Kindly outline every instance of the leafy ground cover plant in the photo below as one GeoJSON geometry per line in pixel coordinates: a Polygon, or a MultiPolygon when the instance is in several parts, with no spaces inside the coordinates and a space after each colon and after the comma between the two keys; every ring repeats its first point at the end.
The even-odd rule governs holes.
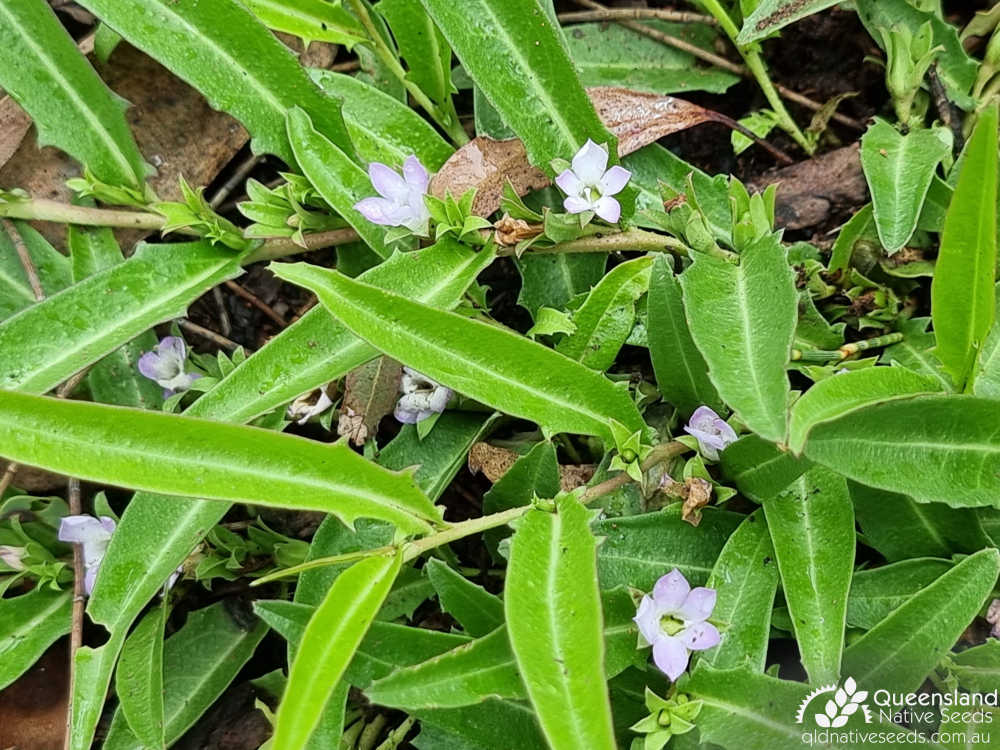
{"type": "Polygon", "coordinates": [[[680,9],[494,0],[79,0],[74,4],[2,0],[0,21],[0,219],[0,747],[427,750],[873,747],[897,743],[942,748],[999,747],[1000,631],[1000,328],[997,316],[999,14],[916,0],[698,2],[680,9]],[[130,112],[110,84],[124,55],[150,62],[193,103],[225,113],[239,142],[199,181],[200,144],[184,169],[148,144],[146,106],[130,112]],[[877,83],[811,100],[781,73],[780,55],[833,40],[838,27],[860,41],[854,66],[877,83]],[[56,654],[69,691],[51,732],[36,724],[25,695],[56,654]],[[42,157],[72,166],[7,182],[19,162],[42,157]]]}

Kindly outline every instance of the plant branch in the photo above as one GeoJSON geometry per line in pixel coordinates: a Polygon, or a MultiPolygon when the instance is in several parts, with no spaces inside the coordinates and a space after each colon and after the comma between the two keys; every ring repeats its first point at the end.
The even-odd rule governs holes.
{"type": "Polygon", "coordinates": [[[642,20],[649,19],[680,23],[700,23],[710,25],[719,25],[714,17],[693,12],[664,9],[636,8],[604,8],[586,11],[566,12],[558,14],[558,20],[563,23],[575,23],[599,21],[642,20]]]}
{"type": "Polygon", "coordinates": [[[8,219],[3,219],[2,223],[6,232],[13,244],[30,285],[36,301],[41,301],[46,297],[31,256],[20,234],[12,222],[8,219]]]}
{"type": "MultiPolygon", "coordinates": [[[[531,248],[527,251],[532,254],[583,253],[608,253],[623,251],[669,252],[679,256],[685,256],[690,252],[684,243],[675,238],[639,229],[631,229],[626,231],[606,234],[597,234],[553,245],[548,247],[531,248]]],[[[514,247],[504,247],[497,253],[502,256],[515,255],[514,247]]]]}

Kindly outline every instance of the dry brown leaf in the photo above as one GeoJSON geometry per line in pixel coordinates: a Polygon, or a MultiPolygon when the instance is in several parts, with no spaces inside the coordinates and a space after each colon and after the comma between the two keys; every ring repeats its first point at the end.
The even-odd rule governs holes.
{"type": "MultiPolygon", "coordinates": [[[[531,166],[523,145],[519,139],[497,141],[481,136],[474,139],[454,153],[431,180],[430,192],[438,198],[444,198],[447,192],[458,198],[470,189],[477,189],[472,213],[485,217],[500,208],[503,185],[508,179],[519,196],[549,185],[549,179],[541,169],[531,166]]],[[[733,128],[741,129],[733,120],[721,114],[675,97],[646,93],[618,87],[591,87],[586,90],[601,119],[618,140],[618,155],[625,156],[670,134],[710,121],[721,122],[733,128]]]]}
{"type": "Polygon", "coordinates": [[[398,361],[382,356],[356,368],[347,375],[345,383],[345,392],[342,409],[337,431],[340,436],[347,435],[353,444],[361,446],[374,431],[383,417],[392,411],[398,397],[402,366],[398,361]]]}
{"type": "Polygon", "coordinates": [[[491,445],[485,442],[477,442],[472,447],[467,458],[468,468],[472,474],[482,473],[491,483],[495,483],[506,473],[519,457],[517,453],[508,449],[491,445]]]}
{"type": "Polygon", "coordinates": [[[707,480],[695,477],[685,479],[683,494],[684,499],[681,514],[682,519],[693,526],[699,526],[702,516],[700,509],[709,503],[712,493],[712,484],[707,480]]]}
{"type": "Polygon", "coordinates": [[[596,466],[592,464],[583,464],[579,465],[559,465],[560,481],[560,486],[563,491],[568,492],[585,485],[592,479],[596,469],[596,466]]]}

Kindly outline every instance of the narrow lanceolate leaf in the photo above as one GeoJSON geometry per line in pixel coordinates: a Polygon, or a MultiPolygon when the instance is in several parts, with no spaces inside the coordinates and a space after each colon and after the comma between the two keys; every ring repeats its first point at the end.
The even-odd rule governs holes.
{"type": "Polygon", "coordinates": [[[937,341],[936,354],[961,390],[972,372],[981,347],[994,321],[995,311],[994,287],[997,261],[998,138],[998,115],[996,105],[983,111],[966,149],[959,179],[945,219],[931,290],[933,323],[937,341]]]}
{"type": "Polygon", "coordinates": [[[809,15],[819,12],[836,4],[839,0],[763,0],[745,20],[737,40],[738,44],[745,45],[760,40],[781,28],[809,15]]]}
{"type": "Polygon", "coordinates": [[[648,300],[648,313],[647,324],[649,349],[658,388],[666,400],[687,415],[703,404],[718,412],[722,411],[723,405],[708,375],[708,366],[692,338],[685,315],[681,289],[676,279],[670,257],[664,254],[657,257],[652,269],[648,300]]]}
{"type": "Polygon", "coordinates": [[[242,427],[194,418],[0,391],[0,423],[3,427],[0,454],[11,460],[94,481],[160,493],[331,512],[346,522],[365,516],[388,521],[411,533],[426,532],[439,513],[406,473],[391,473],[359,456],[344,444],[330,445],[256,428],[242,427]]]}
{"type": "Polygon", "coordinates": [[[792,272],[785,259],[784,251],[776,236],[767,236],[742,252],[738,265],[716,257],[698,254],[693,265],[680,277],[685,307],[693,338],[708,364],[710,377],[720,396],[746,425],[763,438],[774,441],[784,439],[786,429],[789,383],[785,371],[795,331],[798,298],[792,272]]]}
{"type": "Polygon", "coordinates": [[[132,734],[148,747],[165,747],[165,732],[163,673],[163,649],[166,608],[162,603],[145,616],[129,637],[122,651],[117,671],[116,690],[120,703],[120,711],[124,716],[132,734]]]}
{"type": "Polygon", "coordinates": [[[919,557],[875,568],[858,571],[854,574],[848,605],[847,616],[848,626],[870,630],[891,614],[896,609],[953,567],[951,560],[928,557],[919,557]]]}
{"type": "Polygon", "coordinates": [[[304,173],[320,194],[358,233],[361,238],[379,255],[384,258],[390,254],[385,241],[386,227],[375,224],[365,218],[353,207],[357,202],[375,193],[368,175],[344,151],[315,129],[308,115],[302,109],[294,108],[288,112],[288,136],[297,161],[304,173]]]}
{"type": "Polygon", "coordinates": [[[350,49],[357,43],[367,40],[367,34],[358,20],[338,3],[332,3],[325,0],[244,0],[247,7],[266,25],[274,30],[295,35],[302,39],[307,45],[313,41],[342,45],[350,49]]]}
{"type": "Polygon", "coordinates": [[[840,674],[840,661],[844,644],[847,601],[851,583],[855,550],[854,515],[845,480],[827,469],[816,467],[794,482],[787,491],[763,504],[801,657],[811,682],[818,685],[836,681],[840,674]]]}
{"type": "Polygon", "coordinates": [[[512,540],[505,598],[505,606],[511,643],[521,676],[546,738],[552,750],[611,749],[616,747],[603,668],[604,650],[600,597],[597,584],[596,543],[589,527],[590,512],[569,494],[557,499],[555,512],[532,510],[523,518],[512,540]]]}
{"type": "Polygon", "coordinates": [[[202,242],[168,245],[141,245],[128,261],[94,275],[0,323],[0,388],[43,393],[156,324],[184,314],[187,306],[205,291],[240,272],[238,259],[231,251],[202,242]]]}
{"type": "Polygon", "coordinates": [[[880,240],[890,255],[902,249],[916,229],[921,210],[938,164],[951,151],[951,133],[943,127],[929,129],[917,128],[904,135],[885,120],[877,119],[862,138],[861,162],[871,191],[875,222],[880,240]]]}
{"type": "Polygon", "coordinates": [[[313,290],[330,312],[355,333],[385,353],[457,391],[507,413],[535,421],[550,431],[610,437],[609,420],[616,419],[632,431],[641,429],[643,422],[628,393],[612,384],[607,378],[541,345],[501,327],[435,309],[348,278],[338,273],[305,264],[280,264],[271,267],[282,278],[313,290]]]}
{"type": "MultiPolygon", "coordinates": [[[[978,360],[976,373],[973,386],[973,393],[978,396],[993,398],[1000,398],[1000,326],[995,319],[993,324],[982,346],[978,360]]],[[[994,299],[1000,298],[1000,283],[994,286],[994,299]]]]}
{"type": "Polygon", "coordinates": [[[901,367],[872,367],[844,373],[817,383],[798,399],[791,410],[789,428],[788,447],[797,454],[801,454],[809,432],[815,425],[833,420],[852,412],[878,403],[941,391],[940,380],[922,375],[901,367]]]}
{"type": "MultiPolygon", "coordinates": [[[[172,745],[214,704],[249,660],[269,629],[262,621],[243,626],[235,620],[223,601],[190,614],[183,627],[165,642],[163,648],[163,696],[166,746],[172,745]]],[[[120,707],[114,714],[108,735],[102,747],[108,750],[143,750],[164,745],[149,745],[140,740],[131,732],[120,707]]]]}
{"type": "Polygon", "coordinates": [[[536,0],[506,0],[500,3],[489,0],[468,0],[460,4],[449,0],[422,0],[424,6],[450,43],[466,70],[505,122],[523,141],[532,164],[546,170],[553,158],[569,159],[588,138],[598,143],[608,143],[611,155],[616,153],[613,136],[605,129],[580,83],[557,29],[536,0]]]}
{"type": "Polygon", "coordinates": [[[770,618],[779,577],[770,534],[762,513],[757,511],[749,515],[727,542],[719,556],[706,585],[719,593],[712,618],[725,624],[721,644],[699,655],[697,664],[708,664],[719,669],[745,667],[756,672],[764,671],[770,632],[770,618]]]}
{"type": "MultiPolygon", "coordinates": [[[[62,290],[72,282],[70,264],[67,258],[49,244],[38,232],[25,222],[15,221],[14,226],[17,234],[22,239],[37,273],[43,293],[47,296],[62,290]]],[[[36,297],[9,234],[0,227],[0,320],[36,303],[36,297]]]]}
{"type": "Polygon", "coordinates": [[[343,100],[343,114],[349,132],[361,159],[366,162],[377,161],[399,167],[406,157],[414,153],[431,172],[437,171],[455,151],[427,121],[406,105],[356,77],[331,71],[314,69],[309,72],[325,92],[343,100]]]}
{"type": "Polygon", "coordinates": [[[721,465],[726,479],[734,484],[742,494],[758,503],[775,496],[810,468],[812,464],[808,459],[798,457],[755,435],[744,435],[721,454],[721,465]]]}
{"type": "Polygon", "coordinates": [[[136,188],[142,185],[147,170],[124,116],[125,103],[108,89],[78,49],[47,3],[30,0],[9,0],[0,4],[0,86],[30,114],[38,130],[38,145],[53,145],[66,152],[85,165],[101,180],[110,184],[136,188]]]}
{"type": "Polygon", "coordinates": [[[398,46],[400,55],[409,69],[407,76],[435,103],[444,104],[455,90],[451,78],[452,51],[442,33],[419,3],[408,0],[381,0],[376,8],[387,20],[398,46]]]}
{"type": "Polygon", "coordinates": [[[140,0],[124,3],[117,0],[83,0],[82,4],[133,45],[145,52],[202,93],[213,107],[227,112],[240,121],[252,135],[254,152],[275,154],[292,166],[295,162],[285,131],[285,112],[296,105],[308,113],[317,129],[341,148],[351,153],[350,142],[337,101],[323,94],[309,78],[293,54],[237,0],[214,0],[210,2],[178,2],[174,0],[140,0]]]}
{"type": "Polygon", "coordinates": [[[1000,402],[969,396],[928,395],[876,405],[814,428],[806,444],[806,458],[826,465],[860,483],[910,496],[919,502],[941,502],[954,507],[998,506],[1000,494],[1000,437],[996,434],[1000,420],[1000,402]]]}
{"type": "Polygon", "coordinates": [[[273,745],[274,750],[298,750],[305,746],[319,720],[328,700],[369,628],[399,572],[402,557],[397,555],[367,558],[353,565],[339,576],[314,614],[303,635],[297,658],[291,666],[288,682],[277,715],[273,745]]]}
{"type": "MultiPolygon", "coordinates": [[[[705,667],[679,683],[678,690],[702,701],[703,707],[696,721],[699,741],[704,745],[745,750],[771,750],[804,746],[803,736],[808,727],[795,721],[800,706],[810,693],[812,686],[799,682],[780,679],[743,670],[719,670],[705,667]]],[[[930,741],[929,735],[881,720],[877,710],[872,708],[873,720],[868,726],[859,720],[857,733],[868,732],[875,737],[889,733],[901,743],[917,745],[932,750],[944,750],[944,746],[930,741]]],[[[841,739],[849,735],[846,728],[842,731],[830,731],[828,740],[819,740],[812,746],[830,750],[856,750],[861,747],[877,747],[879,744],[861,744],[852,736],[845,741],[841,739]]],[[[823,700],[817,699],[809,705],[814,708],[822,708],[823,700]]],[[[859,689],[870,689],[859,680],[859,689]]],[[[804,721],[814,721],[810,715],[804,721]]]]}
{"type": "Polygon", "coordinates": [[[16,597],[0,598],[0,690],[6,687],[32,666],[51,644],[70,631],[71,623],[72,597],[69,591],[53,591],[47,588],[36,588],[30,592],[16,597]]]}
{"type": "Polygon", "coordinates": [[[429,578],[438,596],[442,610],[452,615],[462,626],[465,631],[475,637],[484,636],[503,624],[504,620],[502,601],[451,568],[445,563],[436,559],[430,559],[425,567],[429,578]]]}
{"type": "Polygon", "coordinates": [[[975,617],[995,586],[1000,568],[1000,552],[994,548],[982,550],[964,560],[921,591],[847,648],[844,654],[844,672],[853,676],[861,688],[888,690],[902,693],[916,691],[941,658],[948,652],[975,617]]]}
{"type": "Polygon", "coordinates": [[[616,266],[591,291],[582,305],[572,316],[577,329],[558,344],[557,350],[591,368],[603,371],[613,364],[618,353],[631,331],[635,320],[635,302],[648,289],[653,256],[645,256],[616,266]]]}
{"type": "Polygon", "coordinates": [[[994,639],[988,639],[986,643],[967,650],[952,657],[951,670],[958,679],[961,686],[971,692],[980,692],[985,693],[989,691],[1000,682],[1000,640],[994,639]]]}

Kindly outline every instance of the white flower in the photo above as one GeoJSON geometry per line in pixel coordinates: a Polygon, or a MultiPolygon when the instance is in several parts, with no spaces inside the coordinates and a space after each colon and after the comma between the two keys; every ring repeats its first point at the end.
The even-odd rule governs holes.
{"type": "Polygon", "coordinates": [[[164,389],[164,397],[168,398],[178,392],[187,390],[201,374],[185,372],[187,352],[185,342],[180,337],[166,336],[154,347],[154,351],[143,354],[138,360],[137,367],[142,375],[154,381],[164,389]]]}
{"type": "Polygon", "coordinates": [[[430,215],[424,201],[431,176],[414,154],[404,160],[401,175],[386,165],[378,162],[371,162],[368,171],[372,185],[381,197],[368,197],[356,203],[354,208],[372,223],[390,226],[403,226],[418,234],[426,234],[430,215]]]}
{"type": "Polygon", "coordinates": [[[61,519],[58,537],[60,541],[81,544],[85,569],[85,589],[88,597],[91,593],[100,566],[116,526],[114,519],[107,517],[95,518],[88,515],[71,515],[61,519]]]}
{"type": "Polygon", "coordinates": [[[613,196],[623,190],[631,176],[631,172],[617,165],[607,169],[608,151],[589,139],[572,159],[572,168],[564,171],[556,177],[555,182],[567,195],[564,201],[564,207],[569,213],[576,214],[592,210],[598,217],[610,223],[617,223],[621,214],[621,205],[613,196]]]}
{"type": "Polygon", "coordinates": [[[697,439],[702,453],[708,459],[716,462],[719,458],[719,451],[723,450],[738,439],[738,437],[732,427],[707,406],[700,406],[692,415],[683,430],[697,439]]]}
{"type": "Polygon", "coordinates": [[[401,381],[400,390],[403,395],[399,399],[393,415],[400,423],[411,424],[419,422],[437,413],[443,412],[453,394],[452,390],[439,384],[416,371],[408,367],[404,367],[401,381]]]}

